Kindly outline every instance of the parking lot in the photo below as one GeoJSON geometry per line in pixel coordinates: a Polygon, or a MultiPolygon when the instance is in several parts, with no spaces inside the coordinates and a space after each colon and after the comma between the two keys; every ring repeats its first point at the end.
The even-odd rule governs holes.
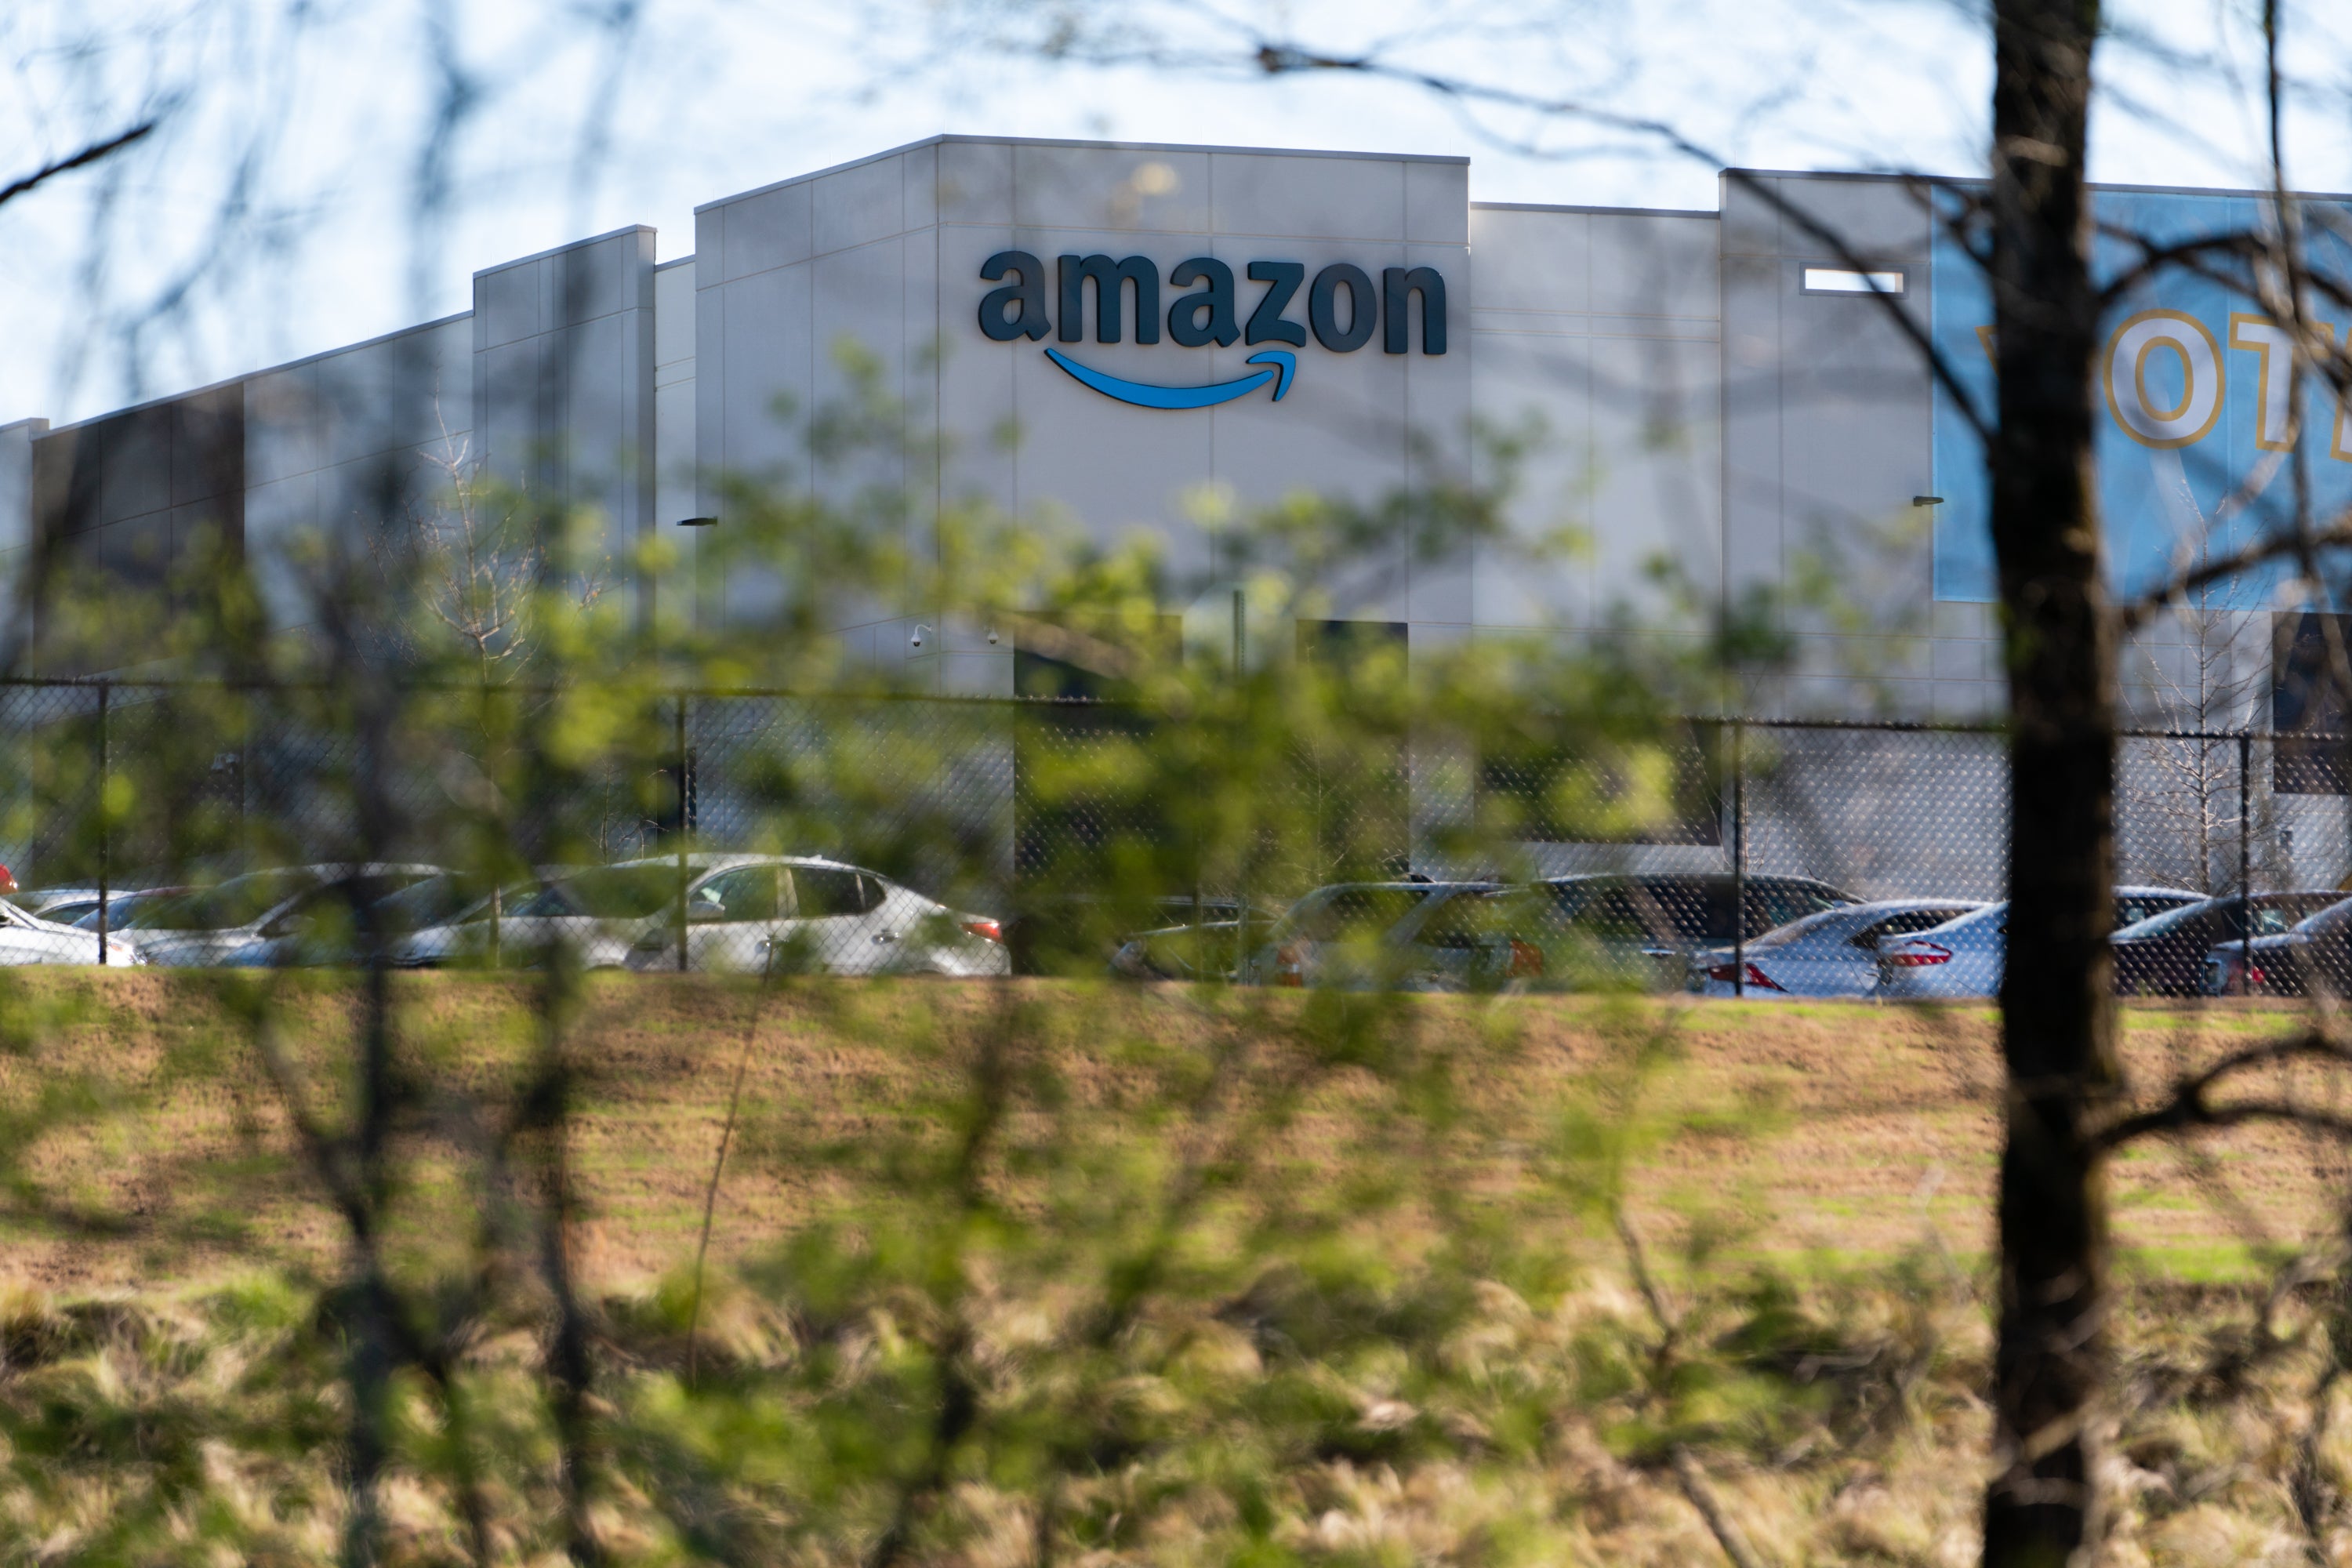
{"type": "MultiPolygon", "coordinates": [[[[1634,990],[1778,998],[1961,999],[1996,994],[2005,956],[2005,763],[2000,735],[1987,727],[1685,719],[1655,745],[1666,769],[1640,823],[1603,799],[1580,826],[1562,798],[1623,768],[1565,744],[1486,756],[1465,773],[1376,744],[1336,768],[1302,752],[1249,784],[1255,837],[1217,856],[1149,768],[1117,765],[1153,746],[1153,721],[1113,701],[834,701],[704,692],[652,699],[644,729],[529,833],[554,852],[492,872],[456,848],[448,780],[396,770],[383,782],[403,815],[402,858],[352,859],[352,741],[258,710],[259,698],[119,683],[24,682],[0,694],[0,723],[24,760],[5,854],[18,887],[0,907],[0,961],[128,967],[530,967],[555,957],[586,970],[985,978],[1026,973],[1413,990],[1634,990]],[[95,836],[93,802],[135,779],[151,816],[95,836]]],[[[2290,994],[2352,989],[2345,814],[2298,750],[2263,736],[2149,733],[2126,737],[2118,773],[2117,989],[2129,995],[2290,994]]]]}

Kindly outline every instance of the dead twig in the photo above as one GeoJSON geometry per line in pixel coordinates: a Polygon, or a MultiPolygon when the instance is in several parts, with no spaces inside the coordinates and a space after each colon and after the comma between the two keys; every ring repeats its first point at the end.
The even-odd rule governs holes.
{"type": "Polygon", "coordinates": [[[687,1380],[689,1389],[696,1385],[698,1364],[698,1323],[703,1297],[707,1254],[714,1222],[716,1198],[739,1116],[742,1090],[772,968],[774,948],[772,942],[749,1008],[734,1072],[727,1110],[707,1186],[696,1252],[687,1340],[687,1380]]]}
{"type": "Polygon", "coordinates": [[[1762,1568],[1762,1562],[1728,1514],[1724,1510],[1703,1469],[1685,1445],[1676,1444],[1672,1452],[1673,1466],[1683,1491],[1707,1525],[1727,1559],[1738,1568],[1762,1568]]]}

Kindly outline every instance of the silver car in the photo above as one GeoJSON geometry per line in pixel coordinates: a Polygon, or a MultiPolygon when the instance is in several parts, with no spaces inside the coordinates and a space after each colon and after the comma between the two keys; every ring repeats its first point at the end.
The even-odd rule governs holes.
{"type": "Polygon", "coordinates": [[[1861,997],[1872,994],[1880,985],[1881,942],[1941,926],[1984,905],[1982,900],[1947,899],[1899,899],[1849,905],[1821,911],[1768,931],[1746,943],[1744,952],[1720,946],[1696,956],[1692,964],[1693,989],[1704,994],[1726,997],[1735,994],[1736,965],[1745,963],[1744,984],[1736,988],[1749,997],[1861,997]]]}
{"type": "Polygon", "coordinates": [[[677,970],[751,973],[824,973],[842,975],[921,974],[958,977],[993,977],[1010,973],[1010,964],[997,921],[954,910],[873,871],[814,857],[710,857],[685,888],[684,959],[681,963],[677,916],[649,920],[628,951],[625,967],[637,972],[677,970]]]}
{"type": "MultiPolygon", "coordinates": [[[[2005,966],[2008,900],[1981,907],[1934,929],[1880,945],[1880,995],[1891,1000],[1990,998],[1999,992],[2005,966]]],[[[2171,909],[2204,901],[2208,895],[2186,889],[2128,886],[2116,889],[2112,927],[2118,930],[2171,909]]]]}
{"type": "Polygon", "coordinates": [[[258,942],[295,935],[314,921],[332,921],[356,900],[372,902],[442,873],[442,868],[418,864],[376,863],[317,865],[256,871],[145,905],[125,924],[142,955],[151,963],[178,966],[213,966],[258,942]]]}

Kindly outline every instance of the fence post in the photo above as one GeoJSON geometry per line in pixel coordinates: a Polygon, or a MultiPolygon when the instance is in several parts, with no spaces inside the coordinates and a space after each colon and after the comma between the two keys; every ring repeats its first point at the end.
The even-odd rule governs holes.
{"type": "Polygon", "coordinates": [[[2240,812],[2239,879],[2242,908],[2242,943],[2240,985],[2241,995],[2251,994],[2251,941],[2254,918],[2251,890],[2251,730],[2242,729],[2238,736],[2240,812]]]}
{"type": "MultiPolygon", "coordinates": [[[[1244,813],[1251,831],[1243,837],[1240,847],[1235,973],[1236,981],[1245,980],[1249,958],[1249,926],[1250,900],[1248,880],[1250,841],[1255,836],[1254,813],[1244,813]]],[[[1233,678],[1240,722],[1246,723],[1246,691],[1244,686],[1244,590],[1237,585],[1233,591],[1232,606],[1233,678]]]]}
{"type": "Polygon", "coordinates": [[[689,878],[687,825],[687,736],[688,731],[687,695],[681,690],[675,700],[675,774],[677,801],[677,967],[679,973],[689,972],[687,889],[689,878]]]}
{"type": "Polygon", "coordinates": [[[1745,892],[1746,868],[1744,830],[1744,720],[1735,718],[1732,722],[1732,915],[1734,947],[1733,981],[1735,997],[1745,999],[1745,892]]]}
{"type": "Polygon", "coordinates": [[[110,951],[110,821],[107,797],[110,766],[110,682],[102,680],[98,685],[97,724],[99,835],[98,848],[98,952],[100,966],[108,965],[110,951]]]}

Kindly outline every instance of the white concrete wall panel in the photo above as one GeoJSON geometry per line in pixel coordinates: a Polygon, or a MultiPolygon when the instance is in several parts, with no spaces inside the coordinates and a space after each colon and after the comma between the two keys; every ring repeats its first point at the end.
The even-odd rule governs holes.
{"type": "MultiPolygon", "coordinates": [[[[710,433],[718,437],[713,459],[726,473],[772,483],[804,486],[809,479],[804,427],[813,399],[814,360],[810,305],[813,264],[805,262],[756,273],[717,289],[703,290],[698,310],[720,340],[716,376],[709,378],[721,415],[715,433],[706,422],[698,449],[710,433]]],[[[698,359],[698,383],[707,377],[698,359]]]]}
{"type": "MultiPolygon", "coordinates": [[[[30,419],[0,426],[0,558],[11,558],[32,544],[33,467],[32,440],[47,431],[47,420],[30,419]]],[[[10,580],[4,569],[0,569],[0,588],[5,588],[10,580]]]]}
{"type": "Polygon", "coordinates": [[[1582,316],[1591,312],[1591,215],[1570,210],[1482,205],[1472,213],[1471,241],[1478,258],[1478,289],[1471,304],[1479,321],[1508,313],[1512,319],[1494,322],[1497,328],[1518,327],[1534,331],[1555,323],[1517,321],[1519,314],[1582,316]]]}
{"type": "Polygon", "coordinates": [[[1840,617],[1869,627],[1864,635],[1832,634],[1811,607],[1789,603],[1788,629],[1798,636],[1797,672],[1781,700],[1803,710],[1894,709],[1906,713],[1969,718],[1998,706],[2001,693],[1979,637],[1948,649],[1933,602],[1928,514],[1911,500],[1929,489],[1931,394],[1926,364],[1884,304],[1874,298],[1803,292],[1804,267],[1843,264],[1839,243],[1872,267],[1901,268],[1907,281],[1901,309],[1921,327],[1928,307],[1929,224],[1921,195],[1897,180],[1726,174],[1723,183],[1726,458],[1723,479],[1728,585],[1735,595],[1758,585],[1787,590],[1805,558],[1835,562],[1840,617]]]}
{"type": "Polygon", "coordinates": [[[1780,352],[1783,270],[1779,258],[1726,254],[1722,259],[1722,413],[1725,453],[1722,485],[1725,517],[1724,567],[1727,592],[1737,595],[1758,584],[1777,588],[1785,581],[1783,479],[1784,443],[1780,352]]]}
{"type": "Polygon", "coordinates": [[[949,139],[936,148],[935,220],[943,225],[976,224],[1009,226],[1017,221],[1014,200],[1015,146],[1009,142],[949,139]]]}
{"type": "Polygon", "coordinates": [[[654,278],[656,321],[654,363],[658,374],[692,362],[697,351],[695,303],[696,263],[692,257],[656,267],[654,278]]]}
{"type": "Polygon", "coordinates": [[[1674,612],[1650,570],[1661,556],[1673,564],[1697,602],[1711,605],[1719,596],[1722,516],[1717,495],[1722,451],[1717,426],[1717,346],[1714,342],[1598,335],[1589,341],[1593,392],[1591,431],[1592,573],[1597,608],[1628,605],[1640,624],[1670,626],[1674,612]]]}
{"type": "Polygon", "coordinates": [[[1211,159],[1213,185],[1211,225],[1218,232],[1230,235],[1304,239],[1402,241],[1406,238],[1404,160],[1342,156],[1320,157],[1246,153],[1217,153],[1211,159]]]}
{"type": "Polygon", "coordinates": [[[1874,264],[1909,262],[1926,263],[1931,247],[1926,187],[1882,178],[1823,174],[1808,176],[1773,175],[1763,180],[1787,205],[1780,216],[1779,250],[1784,254],[1811,254],[1818,264],[1843,265],[1830,236],[1860,258],[1874,264]]]}
{"type": "MultiPolygon", "coordinates": [[[[1015,246],[1016,231],[1010,226],[950,225],[932,237],[928,261],[931,297],[928,308],[910,302],[909,316],[927,323],[937,343],[932,403],[941,450],[940,492],[950,503],[978,502],[1011,514],[1020,507],[1018,445],[1023,435],[1016,390],[1016,364],[1028,357],[1003,353],[976,329],[978,297],[971,289],[982,258],[1015,246]]],[[[989,150],[967,144],[948,143],[940,148],[943,212],[951,206],[947,193],[954,155],[989,150]]]]}
{"type": "Polygon", "coordinates": [[[1459,246],[1470,244],[1470,215],[1467,164],[1445,161],[1415,161],[1403,163],[1404,205],[1402,237],[1409,241],[1459,246]]]}
{"type": "Polygon", "coordinates": [[[650,588],[633,570],[636,548],[655,526],[657,430],[655,404],[656,309],[654,231],[635,226],[477,274],[476,384],[483,409],[478,458],[500,478],[602,516],[601,569],[640,616],[651,613],[650,588]]]}
{"type": "Polygon", "coordinates": [[[1668,553],[1704,603],[1720,590],[1722,439],[1715,220],[1705,216],[1609,213],[1509,206],[1473,210],[1476,407],[1481,421],[1508,430],[1533,417],[1545,433],[1525,464],[1510,518],[1523,542],[1572,525],[1588,536],[1589,551],[1531,573],[1510,550],[1488,551],[1475,579],[1475,618],[1486,626],[1525,626],[1557,622],[1592,632],[1630,612],[1637,624],[1668,629],[1685,614],[1665,604],[1648,570],[1654,556],[1668,553]]]}
{"type": "MultiPolygon", "coordinates": [[[[696,264],[690,258],[657,268],[654,279],[656,300],[654,371],[656,497],[654,518],[656,528],[670,529],[686,518],[701,515],[697,483],[697,395],[696,357],[698,332],[696,264]]],[[[671,537],[672,547],[689,555],[695,543],[690,534],[671,537]]]]}
{"type": "Polygon", "coordinates": [[[939,222],[940,192],[938,143],[928,143],[908,148],[900,156],[902,212],[899,232],[908,232],[930,228],[939,222]]]}
{"type": "MultiPolygon", "coordinates": [[[[1555,621],[1575,627],[1595,624],[1592,564],[1589,558],[1559,561],[1549,572],[1529,573],[1517,552],[1563,526],[1595,529],[1592,495],[1591,368],[1586,342],[1559,334],[1479,331],[1477,346],[1476,412],[1499,426],[1513,426],[1530,410],[1542,416],[1549,434],[1518,468],[1508,519],[1517,541],[1516,548],[1480,551],[1473,574],[1473,617],[1481,626],[1530,626],[1555,621]]],[[[1482,471],[1481,483],[1496,483],[1499,476],[1482,471]]]]}
{"type": "Polygon", "coordinates": [[[1676,336],[1712,336],[1720,312],[1717,244],[1720,224],[1715,216],[1677,214],[1609,213],[1593,215],[1590,220],[1589,292],[1586,309],[1596,316],[1622,318],[1625,323],[1654,324],[1676,336]]]}
{"type": "MultiPolygon", "coordinates": [[[[1013,147],[1013,223],[1032,229],[1114,231],[1129,234],[1207,234],[1220,227],[1212,211],[1212,155],[1206,152],[1149,148],[1115,148],[1024,143],[1013,147]]],[[[1129,254],[1131,246],[1113,253],[1129,254]]]]}
{"type": "Polygon", "coordinates": [[[813,253],[810,190],[806,184],[795,184],[726,204],[709,212],[709,220],[719,236],[716,246],[698,237],[698,255],[720,258],[719,281],[731,281],[761,271],[806,259],[813,253]]]}
{"type": "Polygon", "coordinates": [[[817,256],[866,245],[905,231],[904,157],[900,154],[890,154],[848,166],[809,181],[812,218],[812,254],[817,256]]]}

